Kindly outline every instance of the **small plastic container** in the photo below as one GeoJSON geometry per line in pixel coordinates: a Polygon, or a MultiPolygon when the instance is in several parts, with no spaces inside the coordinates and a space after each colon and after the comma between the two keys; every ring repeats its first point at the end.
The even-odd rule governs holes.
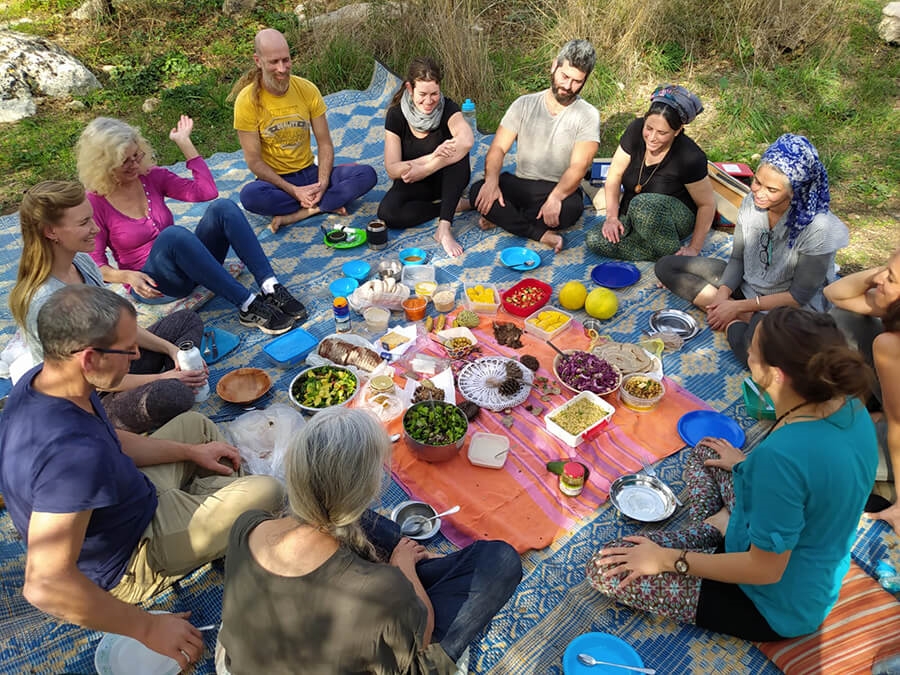
{"type": "Polygon", "coordinates": [[[544,306],[539,309],[526,318],[524,325],[524,331],[534,335],[543,340],[550,340],[565,331],[572,324],[572,314],[552,306],[544,306]],[[552,331],[548,331],[536,325],[535,322],[543,312],[556,312],[567,317],[565,322],[560,325],[552,331]]]}
{"type": "Polygon", "coordinates": [[[500,303],[499,294],[496,287],[491,284],[475,284],[465,286],[466,299],[466,307],[474,312],[484,314],[495,314],[499,311],[500,303]],[[494,298],[494,302],[478,302],[471,299],[468,293],[469,289],[473,289],[479,286],[490,290],[494,298]]]}
{"type": "Polygon", "coordinates": [[[387,375],[380,375],[370,379],[368,384],[370,392],[374,395],[377,394],[393,394],[395,391],[395,384],[392,378],[387,375]]]}
{"type": "Polygon", "coordinates": [[[427,299],[422,297],[415,296],[404,300],[402,304],[407,320],[412,321],[422,320],[424,317],[427,304],[427,299]]]}
{"type": "Polygon", "coordinates": [[[776,419],[776,414],[773,402],[768,394],[756,387],[760,394],[762,394],[762,398],[755,392],[748,382],[748,377],[742,383],[743,396],[746,410],[748,416],[761,420],[772,420],[776,419]]]}
{"type": "Polygon", "coordinates": [[[659,403],[665,395],[665,387],[660,377],[647,373],[636,373],[624,377],[618,392],[619,399],[626,408],[638,412],[647,412],[653,410],[659,403]],[[640,392],[648,387],[656,388],[654,384],[658,385],[659,391],[654,395],[647,395],[643,396],[633,392],[640,392]]]}
{"type": "Polygon", "coordinates": [[[501,294],[501,302],[504,310],[516,316],[527,317],[546,304],[551,296],[552,288],[549,284],[533,278],[527,278],[520,281],[506,291],[501,294]],[[524,294],[522,292],[529,292],[529,302],[525,303],[515,300],[524,294]]]}
{"type": "Polygon", "coordinates": [[[481,432],[477,432],[471,435],[468,451],[468,458],[471,464],[486,468],[499,469],[503,467],[508,456],[510,444],[507,436],[481,432]]]}
{"type": "Polygon", "coordinates": [[[436,312],[445,313],[452,311],[456,307],[457,286],[454,284],[440,284],[435,289],[431,298],[436,312]]]}
{"type": "Polygon", "coordinates": [[[428,261],[428,252],[420,248],[414,247],[401,250],[399,254],[400,262],[405,266],[422,266],[428,261]]]}
{"type": "Polygon", "coordinates": [[[435,282],[436,275],[435,266],[428,264],[417,264],[415,265],[404,265],[401,272],[400,279],[401,283],[411,288],[415,287],[418,282],[435,282]]]}
{"type": "Polygon", "coordinates": [[[298,327],[285,334],[269,342],[263,347],[263,351],[277,366],[285,368],[294,366],[304,361],[308,354],[314,350],[318,343],[318,339],[302,328],[298,327]]]}
{"type": "Polygon", "coordinates": [[[548,431],[571,447],[577,447],[583,442],[591,438],[591,434],[607,423],[615,411],[614,407],[592,392],[582,392],[561,406],[545,414],[545,425],[548,431]],[[592,424],[574,434],[564,429],[551,419],[572,406],[585,399],[602,410],[603,416],[592,424]]]}
{"type": "Polygon", "coordinates": [[[381,307],[372,306],[363,311],[363,315],[365,322],[367,328],[374,333],[382,333],[386,331],[390,320],[390,311],[381,307]]]}

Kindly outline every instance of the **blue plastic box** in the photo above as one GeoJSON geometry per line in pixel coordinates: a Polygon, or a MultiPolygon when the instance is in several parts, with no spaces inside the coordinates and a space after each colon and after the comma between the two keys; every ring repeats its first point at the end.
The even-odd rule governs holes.
{"type": "Polygon", "coordinates": [[[291,367],[303,362],[306,357],[318,345],[318,339],[306,330],[298,327],[266,344],[263,350],[272,361],[280,367],[291,367]]]}

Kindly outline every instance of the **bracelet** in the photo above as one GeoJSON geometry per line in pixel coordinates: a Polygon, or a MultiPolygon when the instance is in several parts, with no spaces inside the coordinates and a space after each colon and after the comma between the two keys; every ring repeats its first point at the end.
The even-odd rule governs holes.
{"type": "Polygon", "coordinates": [[[756,299],[756,303],[758,308],[761,308],[760,298],[757,294],[756,299]]]}

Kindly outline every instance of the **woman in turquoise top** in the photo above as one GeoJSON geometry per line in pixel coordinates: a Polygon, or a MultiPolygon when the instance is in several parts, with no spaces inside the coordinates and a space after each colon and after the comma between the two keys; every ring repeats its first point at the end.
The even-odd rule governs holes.
{"type": "Polygon", "coordinates": [[[752,453],[746,455],[722,439],[706,438],[692,450],[684,471],[690,494],[690,527],[682,531],[653,533],[649,538],[633,536],[606,545],[587,564],[588,579],[597,590],[631,606],[748,640],[778,640],[815,632],[837,600],[841,582],[848,569],[853,539],[876,471],[878,455],[874,425],[858,397],[867,393],[872,373],[858,353],[850,349],[831,317],[792,307],[778,307],[765,316],[750,343],[749,366],[755,382],[773,398],[778,419],[752,453]]]}

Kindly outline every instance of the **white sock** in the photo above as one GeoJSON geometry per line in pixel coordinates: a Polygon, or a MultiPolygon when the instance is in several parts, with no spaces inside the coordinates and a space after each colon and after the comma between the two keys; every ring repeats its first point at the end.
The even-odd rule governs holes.
{"type": "Polygon", "coordinates": [[[241,306],[241,311],[246,312],[249,308],[252,303],[257,297],[257,294],[251,293],[241,306]]]}
{"type": "Polygon", "coordinates": [[[273,276],[266,279],[261,283],[260,287],[264,294],[270,294],[274,293],[274,287],[278,282],[276,277],[273,276]]]}

